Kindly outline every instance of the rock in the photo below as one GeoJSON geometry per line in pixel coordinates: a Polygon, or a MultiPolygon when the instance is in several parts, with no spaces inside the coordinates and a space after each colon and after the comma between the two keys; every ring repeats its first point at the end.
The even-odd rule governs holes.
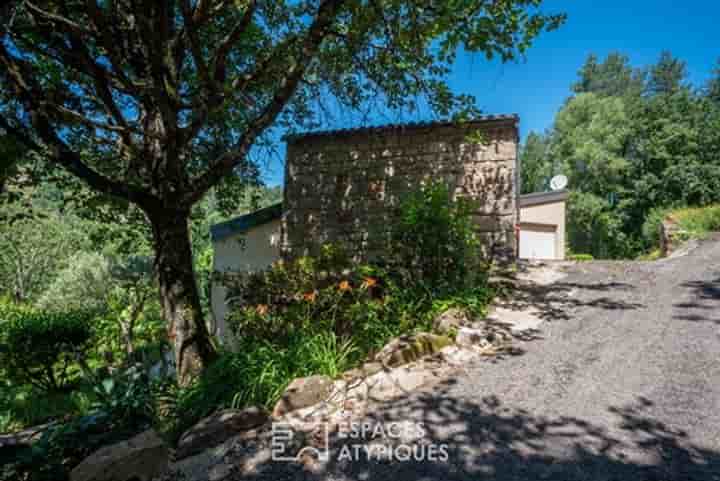
{"type": "Polygon", "coordinates": [[[70,475],[71,481],[149,481],[163,474],[168,469],[169,454],[168,449],[154,430],[150,429],[128,440],[108,446],[102,448],[92,454],[73,469],[70,475]]]}
{"type": "Polygon", "coordinates": [[[445,347],[441,352],[441,353],[446,363],[455,367],[466,367],[471,363],[475,361],[479,358],[480,354],[477,350],[467,348],[456,345],[445,347]]]}
{"type": "Polygon", "coordinates": [[[361,378],[365,378],[377,373],[383,370],[384,368],[383,364],[379,362],[368,362],[357,368],[352,369],[342,374],[342,378],[348,380],[356,379],[361,378]]]}
{"type": "Polygon", "coordinates": [[[413,370],[402,369],[393,370],[391,373],[377,373],[369,384],[368,398],[377,401],[381,401],[388,400],[403,396],[434,379],[435,375],[423,369],[413,370]]]}
{"type": "Polygon", "coordinates": [[[404,396],[421,386],[437,379],[436,375],[424,366],[412,365],[391,369],[387,369],[345,385],[334,394],[333,398],[337,399],[343,409],[349,403],[353,409],[356,404],[362,406],[368,401],[385,401],[404,396]]]}
{"type": "Polygon", "coordinates": [[[211,468],[208,474],[208,481],[221,481],[229,477],[232,473],[233,468],[232,465],[222,463],[211,468]]]}
{"type": "Polygon", "coordinates": [[[376,354],[375,360],[388,367],[395,367],[412,362],[424,356],[438,352],[444,347],[452,344],[452,340],[445,336],[436,335],[428,333],[419,333],[412,335],[402,336],[391,341],[376,354]]]}
{"type": "Polygon", "coordinates": [[[443,334],[448,334],[471,322],[469,315],[465,310],[457,308],[450,308],[442,313],[433,320],[433,329],[443,334]]]}
{"type": "Polygon", "coordinates": [[[181,435],[177,446],[176,459],[182,459],[194,455],[219,444],[243,431],[249,430],[265,423],[268,419],[267,412],[256,406],[240,410],[228,409],[220,411],[202,420],[181,435]]]}
{"type": "Polygon", "coordinates": [[[315,375],[303,378],[298,378],[292,381],[276,404],[272,412],[273,417],[280,417],[292,411],[316,404],[326,399],[331,393],[333,386],[333,381],[329,377],[320,375],[315,375]]]}
{"type": "Polygon", "coordinates": [[[488,337],[488,333],[484,330],[464,327],[458,330],[455,341],[460,346],[466,347],[477,346],[482,348],[489,347],[491,343],[488,337]]]}
{"type": "Polygon", "coordinates": [[[166,480],[209,481],[212,479],[219,481],[226,472],[225,466],[227,465],[226,460],[235,449],[242,438],[247,436],[250,439],[257,439],[258,435],[257,430],[251,430],[239,434],[214,447],[210,447],[195,455],[172,463],[170,467],[170,475],[166,480]]]}

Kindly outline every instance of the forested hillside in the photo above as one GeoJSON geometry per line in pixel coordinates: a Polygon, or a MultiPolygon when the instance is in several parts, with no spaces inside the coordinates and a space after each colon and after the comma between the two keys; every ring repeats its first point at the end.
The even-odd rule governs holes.
{"type": "Polygon", "coordinates": [[[568,245],[573,253],[590,254],[597,258],[621,258],[634,257],[652,248],[657,242],[658,214],[665,209],[689,206],[703,206],[720,201],[720,64],[713,72],[713,78],[705,85],[691,85],[685,63],[665,51],[655,65],[634,68],[625,55],[615,52],[602,61],[592,54],[579,71],[578,79],[572,86],[572,94],[557,115],[553,126],[545,133],[530,133],[522,150],[522,191],[527,192],[545,190],[552,175],[567,174],[572,195],[568,207],[568,245]]]}
{"type": "MultiPolygon", "coordinates": [[[[31,154],[11,145],[5,137],[4,160],[14,159],[14,163],[7,162],[0,199],[0,298],[61,309],[74,306],[105,305],[112,286],[124,284],[129,270],[138,276],[145,273],[149,281],[152,268],[151,229],[141,211],[130,204],[93,192],[59,169],[49,171],[31,154]]],[[[262,185],[254,172],[226,181],[193,209],[191,225],[195,270],[202,289],[203,301],[207,301],[207,284],[212,266],[212,247],[210,241],[210,225],[282,200],[281,187],[268,188],[262,185]]],[[[128,307],[124,301],[117,307],[122,310],[128,307]]]]}

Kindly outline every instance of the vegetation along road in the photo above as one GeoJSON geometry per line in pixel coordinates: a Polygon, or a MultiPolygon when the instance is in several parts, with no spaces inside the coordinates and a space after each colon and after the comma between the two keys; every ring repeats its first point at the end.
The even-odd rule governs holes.
{"type": "Polygon", "coordinates": [[[533,479],[574,480],[720,480],[720,246],[720,235],[703,242],[687,256],[653,262],[584,262],[565,269],[569,275],[540,294],[549,319],[535,336],[519,342],[520,352],[515,356],[477,363],[455,378],[376,409],[370,421],[385,425],[397,421],[423,423],[423,442],[448,445],[447,461],[364,461],[330,461],[326,470],[299,473],[300,467],[279,463],[261,466],[258,473],[237,479],[372,479],[414,480],[423,479],[463,480],[476,479],[522,480],[533,479]]]}

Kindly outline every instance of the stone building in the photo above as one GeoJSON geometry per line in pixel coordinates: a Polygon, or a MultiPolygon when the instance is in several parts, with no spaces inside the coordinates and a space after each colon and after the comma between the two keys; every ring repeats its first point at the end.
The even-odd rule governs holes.
{"type": "MultiPolygon", "coordinates": [[[[244,272],[264,267],[282,256],[288,258],[315,252],[323,243],[341,243],[361,260],[382,254],[386,237],[403,196],[418,189],[424,182],[439,181],[446,183],[454,195],[474,199],[478,206],[474,217],[485,255],[506,260],[516,258],[518,253],[530,258],[561,259],[564,255],[565,192],[519,195],[518,134],[519,118],[513,115],[483,117],[473,121],[458,123],[437,122],[306,133],[287,137],[284,202],[212,227],[212,234],[215,251],[214,270],[219,273],[244,272]],[[525,244],[518,247],[518,239],[525,244]]],[[[213,311],[221,335],[226,309],[226,290],[220,282],[214,282],[212,288],[213,311]]]]}
{"type": "Polygon", "coordinates": [[[446,183],[454,194],[476,200],[479,206],[475,218],[479,233],[489,254],[506,258],[514,258],[515,246],[514,227],[518,221],[517,202],[517,187],[518,118],[514,116],[493,116],[459,124],[443,123],[414,124],[302,134],[288,138],[285,178],[284,212],[282,223],[282,253],[290,257],[311,253],[324,243],[330,242],[344,245],[361,258],[381,253],[388,227],[392,225],[397,206],[404,196],[428,182],[437,181],[446,183]]]}

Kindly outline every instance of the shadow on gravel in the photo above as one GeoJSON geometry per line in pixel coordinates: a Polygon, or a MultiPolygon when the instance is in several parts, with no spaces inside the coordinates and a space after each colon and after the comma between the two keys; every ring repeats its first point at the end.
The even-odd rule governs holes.
{"type": "Polygon", "coordinates": [[[633,285],[619,282],[601,283],[556,282],[550,285],[529,285],[519,286],[511,293],[509,298],[502,300],[502,306],[512,310],[537,309],[539,317],[546,321],[570,319],[572,309],[587,307],[608,310],[632,310],[644,308],[644,304],[622,300],[613,293],[636,289],[633,285]],[[595,296],[597,292],[605,295],[595,296]]]}
{"type": "MultiPolygon", "coordinates": [[[[429,453],[429,445],[447,445],[448,460],[368,460],[365,454],[351,460],[338,460],[340,453],[352,446],[378,445],[378,439],[338,439],[336,434],[331,441],[330,461],[320,466],[309,463],[273,463],[262,465],[259,472],[234,479],[250,480],[265,479],[344,480],[445,480],[449,481],[490,480],[576,480],[633,481],[696,480],[711,481],[720,479],[720,453],[695,446],[689,442],[685,432],[669,428],[652,417],[653,402],[640,397],[630,406],[604,408],[615,416],[612,433],[602,426],[572,417],[547,418],[535,416],[528,411],[503,406],[496,396],[488,396],[471,402],[446,396],[451,381],[433,391],[392,404],[392,409],[379,410],[367,420],[371,426],[388,426],[400,422],[422,423],[424,434],[410,443],[421,458],[429,453]],[[642,461],[638,460],[637,452],[645,453],[642,461]]],[[[396,457],[407,450],[399,451],[397,442],[393,452],[396,457]]]]}
{"type": "Polygon", "coordinates": [[[673,304],[673,307],[682,311],[674,316],[675,319],[693,322],[711,322],[716,324],[720,324],[720,318],[712,315],[720,311],[720,278],[712,281],[692,281],[681,284],[688,289],[693,297],[692,301],[673,304]]]}

